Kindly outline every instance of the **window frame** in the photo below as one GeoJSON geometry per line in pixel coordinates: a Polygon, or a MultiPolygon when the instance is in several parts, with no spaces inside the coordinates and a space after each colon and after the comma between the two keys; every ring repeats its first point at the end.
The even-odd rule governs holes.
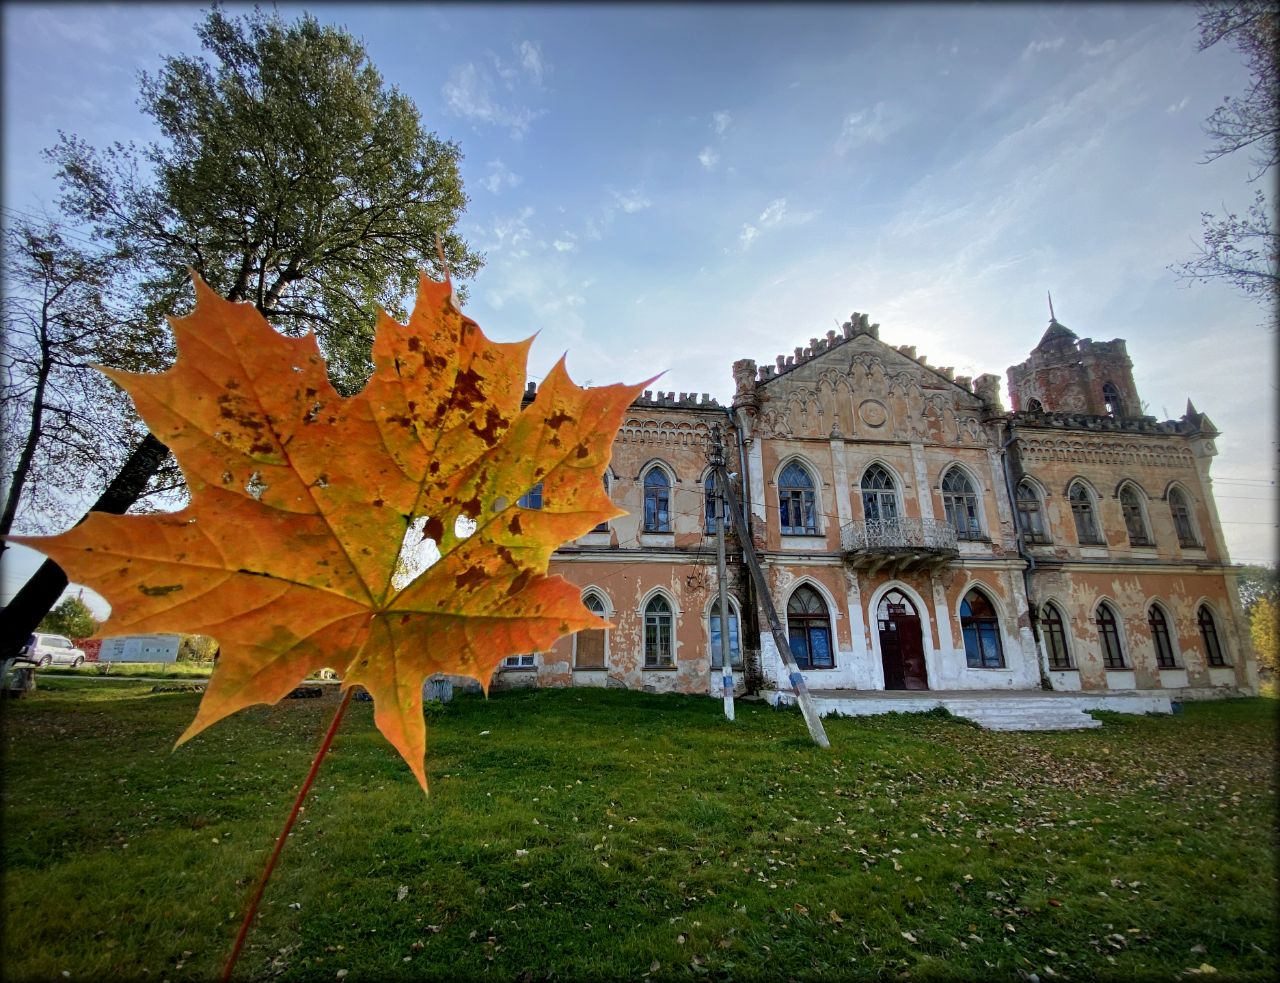
{"type": "Polygon", "coordinates": [[[1198,606],[1197,615],[1197,622],[1202,641],[1204,645],[1207,666],[1211,668],[1228,668],[1231,664],[1227,659],[1221,640],[1221,634],[1217,627],[1215,618],[1212,611],[1206,603],[1202,603],[1198,606]]]}
{"type": "Polygon", "coordinates": [[[1071,654],[1065,622],[1060,609],[1053,601],[1042,604],[1040,617],[1041,635],[1045,640],[1045,646],[1049,669],[1053,671],[1070,671],[1076,668],[1071,654]]]}
{"type": "MultiPolygon", "coordinates": [[[[610,496],[611,502],[611,491],[612,477],[607,469],[602,476],[602,480],[605,493],[610,496]]],[[[609,532],[609,520],[604,520],[591,529],[591,533],[605,533],[609,532]]]]}
{"type": "Polygon", "coordinates": [[[1097,499],[1087,483],[1080,479],[1075,479],[1068,487],[1067,498],[1072,514],[1078,546],[1105,546],[1106,542],[1102,532],[1098,514],[1097,499]],[[1082,528],[1086,523],[1089,529],[1082,528]]]}
{"type": "Polygon", "coordinates": [[[643,628],[644,670],[675,669],[675,606],[665,593],[660,591],[653,594],[646,600],[642,610],[643,616],[643,628]],[[654,609],[660,604],[664,610],[654,609]]]}
{"type": "Polygon", "coordinates": [[[537,668],[536,661],[536,657],[537,653],[525,653],[506,656],[501,664],[501,668],[505,670],[529,670],[537,668]]]}
{"type": "Polygon", "coordinates": [[[1111,381],[1107,380],[1102,384],[1102,396],[1105,414],[1113,419],[1123,417],[1123,405],[1118,388],[1111,381]]]}
{"type": "Polygon", "coordinates": [[[965,650],[967,669],[1005,669],[1006,665],[1003,650],[999,614],[993,601],[987,593],[974,584],[962,595],[958,611],[965,650]],[[984,602],[990,614],[974,614],[970,596],[974,596],[984,602]],[[994,656],[989,652],[990,647],[994,647],[994,656]]]}
{"type": "Polygon", "coordinates": [[[874,462],[865,468],[859,480],[859,485],[864,521],[869,530],[873,523],[884,526],[895,526],[902,517],[901,503],[898,496],[898,484],[896,475],[882,463],[874,462]],[[888,484],[868,485],[868,478],[874,471],[882,475],[888,484]],[[874,510],[867,506],[873,501],[875,505],[874,510]],[[887,517],[882,513],[886,511],[891,512],[887,517]]]}
{"type": "Polygon", "coordinates": [[[535,484],[518,499],[516,504],[522,508],[530,510],[542,510],[544,506],[543,489],[543,482],[540,481],[535,484]]]}
{"type": "Polygon", "coordinates": [[[973,480],[965,469],[958,465],[951,465],[944,473],[939,486],[946,520],[955,531],[957,540],[974,541],[986,539],[982,526],[980,501],[973,480]],[[948,488],[949,481],[953,486],[958,481],[964,484],[958,491],[955,487],[948,488]],[[964,522],[956,521],[963,515],[964,522]]]}
{"type": "Polygon", "coordinates": [[[1166,496],[1179,545],[1186,548],[1202,548],[1203,544],[1194,515],[1194,509],[1188,499],[1187,493],[1180,486],[1174,485],[1169,488],[1166,496]]]}
{"type": "Polygon", "coordinates": [[[1094,613],[1094,623],[1097,630],[1105,669],[1112,670],[1126,670],[1131,668],[1126,660],[1120,630],[1120,621],[1113,608],[1106,600],[1099,601],[1094,613]],[[1108,644],[1109,638],[1113,644],[1108,644]]]}
{"type": "Polygon", "coordinates": [[[663,466],[655,463],[646,468],[641,477],[643,509],[641,531],[647,533],[672,533],[671,512],[672,493],[675,482],[670,472],[663,466]],[[661,479],[661,483],[655,482],[651,483],[650,478],[655,474],[661,479]],[[651,496],[654,500],[654,508],[650,508],[651,496]]]}
{"type": "Polygon", "coordinates": [[[1147,615],[1148,629],[1151,634],[1157,669],[1180,669],[1175,654],[1172,635],[1170,631],[1169,619],[1162,605],[1153,601],[1148,607],[1147,615]]]}
{"type": "Polygon", "coordinates": [[[798,459],[792,458],[779,471],[776,485],[778,500],[780,531],[783,536],[821,536],[818,519],[817,482],[811,469],[798,459]],[[787,484],[788,474],[793,472],[800,475],[806,483],[787,484]],[[801,519],[801,524],[787,524],[788,516],[801,519]]]}
{"type": "Polygon", "coordinates": [[[1048,533],[1046,512],[1041,495],[1035,483],[1024,477],[1015,488],[1015,510],[1018,516],[1019,530],[1022,534],[1025,543],[1036,545],[1050,544],[1052,540],[1048,533]],[[1039,529],[1029,529],[1032,524],[1039,529]],[[1024,487],[1028,495],[1022,494],[1024,487]],[[1034,519],[1026,518],[1034,515],[1034,519]]]}
{"type": "MultiPolygon", "coordinates": [[[[731,595],[728,599],[729,615],[729,643],[731,668],[736,671],[743,668],[740,609],[731,595]]],[[[720,658],[719,629],[718,625],[722,620],[719,613],[719,597],[713,597],[707,613],[707,623],[711,669],[722,669],[720,658]]]]}
{"type": "Polygon", "coordinates": [[[1151,546],[1155,545],[1143,500],[1146,496],[1133,482],[1124,482],[1117,495],[1120,504],[1125,527],[1130,546],[1151,546]]]}
{"type": "MultiPolygon", "coordinates": [[[[573,670],[578,671],[602,671],[608,669],[609,643],[609,628],[601,629],[584,629],[573,634],[573,670]],[[579,643],[582,636],[588,632],[599,634],[601,643],[601,664],[597,666],[579,666],[579,643]]],[[[608,618],[610,610],[610,603],[600,588],[590,587],[582,593],[582,603],[590,612],[602,618],[608,618]]]]}
{"type": "Polygon", "coordinates": [[[792,657],[798,668],[803,671],[835,669],[836,665],[834,645],[834,634],[831,624],[831,607],[822,593],[808,581],[797,584],[788,597],[785,609],[787,638],[792,657]],[[814,648],[813,641],[815,633],[823,633],[819,637],[825,636],[825,645],[828,664],[816,664],[813,656],[814,648]],[[806,597],[805,591],[816,599],[821,611],[793,610],[793,603],[797,597],[806,597]],[[797,652],[793,634],[797,631],[801,632],[802,653],[797,652]]]}

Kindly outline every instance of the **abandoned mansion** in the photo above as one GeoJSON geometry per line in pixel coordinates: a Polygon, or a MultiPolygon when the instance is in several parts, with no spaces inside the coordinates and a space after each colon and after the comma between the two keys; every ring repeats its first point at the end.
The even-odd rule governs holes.
{"type": "MultiPolygon", "coordinates": [[[[1054,690],[1104,693],[1164,690],[1174,699],[1257,693],[1257,676],[1211,489],[1209,470],[1217,431],[1190,403],[1182,419],[1162,422],[1143,414],[1125,342],[1081,339],[1054,318],[1027,360],[1006,370],[1011,410],[1002,407],[997,375],[966,378],[879,338],[879,326],[856,313],[848,323],[767,366],[745,359],[732,364],[736,390],[730,408],[697,394],[646,392],[631,405],[613,447],[605,486],[622,515],[557,550],[550,569],[580,588],[585,605],[614,626],[564,637],[547,651],[507,657],[494,676],[494,688],[525,685],[615,686],[659,692],[719,693],[720,632],[726,630],[738,691],[788,691],[791,687],[737,537],[751,536],[794,659],[810,690],[1054,690]],[[741,511],[727,523],[729,610],[718,605],[714,485],[707,454],[715,427],[721,431],[741,511]]],[[[543,508],[541,489],[534,487],[520,505],[543,508]]]]}

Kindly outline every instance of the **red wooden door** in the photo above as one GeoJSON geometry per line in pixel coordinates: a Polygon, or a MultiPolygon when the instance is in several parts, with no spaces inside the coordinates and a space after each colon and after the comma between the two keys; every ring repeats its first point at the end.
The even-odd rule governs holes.
{"type": "Polygon", "coordinates": [[[904,677],[904,688],[910,690],[928,690],[928,686],[923,647],[920,618],[912,616],[899,615],[894,619],[897,628],[896,632],[904,677]]]}

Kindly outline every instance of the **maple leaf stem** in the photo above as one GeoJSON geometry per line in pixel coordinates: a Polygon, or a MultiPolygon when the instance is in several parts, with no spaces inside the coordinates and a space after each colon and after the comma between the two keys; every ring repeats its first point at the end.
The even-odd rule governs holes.
{"type": "Polygon", "coordinates": [[[232,951],[225,966],[222,976],[223,983],[229,981],[260,903],[265,888],[284,845],[299,814],[302,805],[318,773],[321,764],[329,749],[352,696],[353,689],[347,687],[304,781],[301,786],[288,816],[277,839],[272,853],[262,873],[245,915],[232,951]]]}

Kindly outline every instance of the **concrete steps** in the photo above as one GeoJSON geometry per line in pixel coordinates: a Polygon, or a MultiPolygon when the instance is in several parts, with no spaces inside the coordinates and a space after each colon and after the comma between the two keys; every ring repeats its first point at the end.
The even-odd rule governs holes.
{"type": "Polygon", "coordinates": [[[1101,722],[1076,706],[1058,706],[1008,700],[997,704],[966,705],[957,701],[947,706],[948,710],[955,715],[976,722],[985,729],[996,731],[1054,731],[1096,728],[1102,726],[1101,722]]]}

